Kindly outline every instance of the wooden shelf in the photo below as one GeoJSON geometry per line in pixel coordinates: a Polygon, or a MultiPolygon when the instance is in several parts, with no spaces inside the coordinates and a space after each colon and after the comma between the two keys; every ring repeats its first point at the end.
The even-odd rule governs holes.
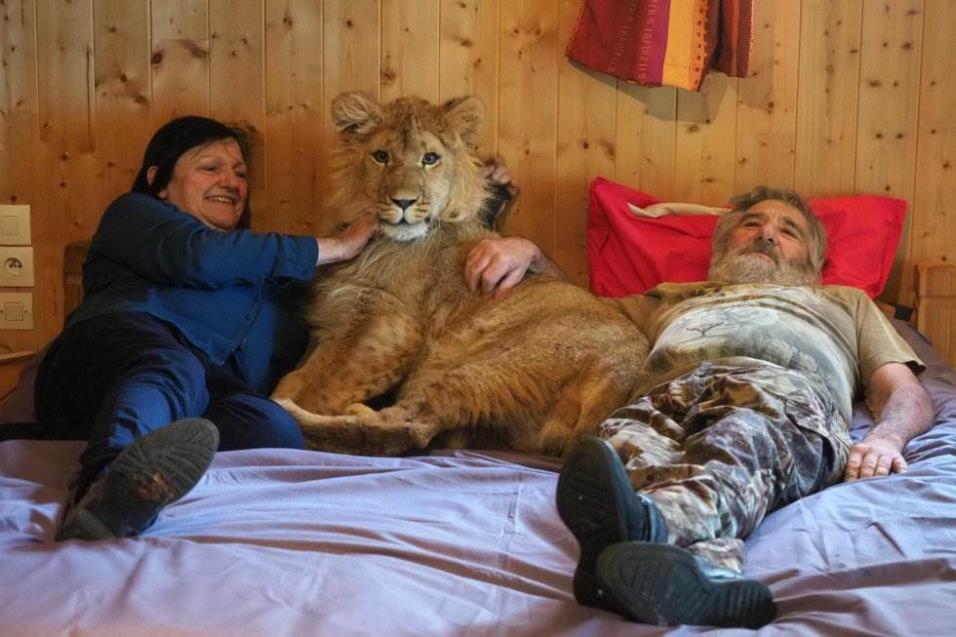
{"type": "Polygon", "coordinates": [[[15,363],[28,360],[36,355],[37,351],[27,350],[23,350],[21,351],[9,352],[0,354],[0,365],[15,363]]]}

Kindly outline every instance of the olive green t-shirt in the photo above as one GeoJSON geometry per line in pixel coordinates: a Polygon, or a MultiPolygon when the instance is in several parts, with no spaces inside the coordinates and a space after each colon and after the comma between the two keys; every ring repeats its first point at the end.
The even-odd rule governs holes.
{"type": "Polygon", "coordinates": [[[784,286],[772,284],[726,284],[704,283],[663,284],[641,295],[616,300],[620,307],[645,333],[653,345],[645,364],[644,391],[683,374],[705,361],[718,361],[740,357],[762,360],[817,376],[831,390],[835,403],[850,422],[853,398],[861,396],[865,384],[876,369],[889,362],[906,363],[916,374],[923,370],[923,364],[874,303],[861,290],[840,286],[784,286]]]}

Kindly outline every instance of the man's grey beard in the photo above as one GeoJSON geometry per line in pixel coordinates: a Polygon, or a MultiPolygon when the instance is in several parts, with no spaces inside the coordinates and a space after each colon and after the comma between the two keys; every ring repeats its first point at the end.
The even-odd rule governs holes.
{"type": "Polygon", "coordinates": [[[729,283],[768,283],[792,286],[810,285],[819,282],[819,274],[807,264],[800,265],[791,263],[782,258],[775,249],[753,244],[733,253],[725,253],[712,263],[708,273],[708,280],[716,282],[729,283]],[[773,261],[756,256],[755,252],[767,254],[773,261]]]}

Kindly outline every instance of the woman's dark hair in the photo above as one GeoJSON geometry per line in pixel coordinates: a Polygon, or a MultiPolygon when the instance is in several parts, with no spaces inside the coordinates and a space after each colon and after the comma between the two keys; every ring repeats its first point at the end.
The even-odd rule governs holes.
{"type": "MultiPolygon", "coordinates": [[[[249,160],[250,139],[246,131],[239,127],[227,125],[209,118],[198,116],[184,116],[172,120],[164,125],[153,135],[146,148],[141,167],[130,190],[158,197],[159,192],[166,188],[173,174],[174,168],[179,158],[190,149],[225,139],[232,139],[236,141],[247,164],[249,160]],[[147,178],[148,169],[154,165],[157,169],[151,185],[147,178]]],[[[251,209],[247,197],[245,209],[237,225],[240,228],[249,228],[251,209]]]]}

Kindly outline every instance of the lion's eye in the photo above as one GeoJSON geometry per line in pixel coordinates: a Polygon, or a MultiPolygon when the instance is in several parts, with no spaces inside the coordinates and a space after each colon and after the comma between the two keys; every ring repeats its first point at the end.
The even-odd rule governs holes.
{"type": "Polygon", "coordinates": [[[428,152],[423,155],[422,160],[422,164],[426,166],[433,165],[439,161],[440,157],[441,156],[434,152],[428,152]]]}
{"type": "Polygon", "coordinates": [[[389,160],[389,155],[387,151],[383,150],[377,150],[371,153],[372,158],[378,163],[383,164],[387,163],[389,160]]]}

